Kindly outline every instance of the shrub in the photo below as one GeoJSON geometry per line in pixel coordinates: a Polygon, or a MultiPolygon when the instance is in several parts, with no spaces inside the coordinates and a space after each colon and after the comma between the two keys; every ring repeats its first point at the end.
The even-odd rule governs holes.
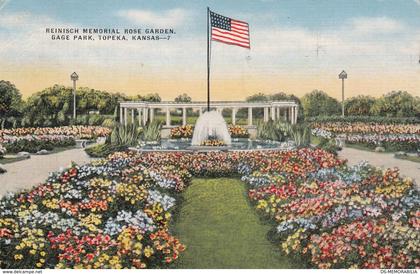
{"type": "Polygon", "coordinates": [[[337,152],[343,149],[337,145],[334,139],[320,138],[320,143],[316,146],[326,151],[335,154],[333,155],[337,155],[337,152]]]}
{"type": "Polygon", "coordinates": [[[289,133],[289,124],[280,120],[274,121],[270,120],[267,122],[261,122],[257,123],[257,138],[260,139],[267,140],[280,141],[284,141],[288,135],[289,133]]]}
{"type": "Polygon", "coordinates": [[[137,145],[141,135],[141,131],[135,124],[131,124],[126,126],[123,125],[119,125],[115,126],[112,132],[109,140],[108,143],[115,146],[130,146],[137,145]]]}
{"type": "Polygon", "coordinates": [[[127,147],[122,145],[122,146],[115,145],[109,144],[98,144],[100,145],[96,145],[86,148],[85,151],[90,157],[99,158],[104,158],[108,156],[108,155],[117,151],[122,151],[126,149],[127,147]]]}
{"type": "Polygon", "coordinates": [[[310,137],[311,135],[309,126],[305,124],[297,124],[289,126],[289,127],[288,131],[294,142],[297,147],[305,147],[309,145],[310,143],[310,137]]]}
{"type": "Polygon", "coordinates": [[[102,125],[104,127],[112,128],[116,126],[117,122],[116,123],[115,119],[109,118],[107,118],[103,120],[102,125]]]}
{"type": "Polygon", "coordinates": [[[339,102],[335,98],[331,97],[323,91],[315,90],[303,96],[301,100],[303,106],[305,117],[317,116],[326,115],[335,115],[341,113],[341,106],[339,102]]]}
{"type": "Polygon", "coordinates": [[[153,121],[145,126],[141,135],[141,139],[144,141],[159,141],[161,136],[160,134],[161,124],[159,121],[153,121]]]}
{"type": "Polygon", "coordinates": [[[93,114],[93,115],[88,116],[88,124],[91,125],[101,125],[103,123],[104,119],[105,118],[101,115],[97,114],[93,114]]]}

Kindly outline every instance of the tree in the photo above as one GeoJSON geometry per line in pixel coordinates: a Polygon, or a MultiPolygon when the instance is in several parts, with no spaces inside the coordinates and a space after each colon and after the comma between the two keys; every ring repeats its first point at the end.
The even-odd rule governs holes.
{"type": "Polygon", "coordinates": [[[309,117],[329,115],[337,115],[341,113],[341,105],[336,99],[331,97],[324,92],[319,90],[313,90],[312,92],[307,94],[302,97],[301,101],[303,106],[305,117],[309,117]]]}
{"type": "Polygon", "coordinates": [[[355,115],[366,116],[370,115],[370,113],[371,109],[375,102],[375,98],[374,98],[370,96],[360,95],[356,97],[352,97],[346,100],[345,101],[345,114],[348,115],[355,115]]]}
{"type": "MultiPolygon", "coordinates": [[[[54,85],[30,96],[26,102],[24,124],[36,126],[53,126],[69,124],[72,118],[73,110],[73,89],[60,85],[54,85]]],[[[89,120],[87,116],[92,111],[104,114],[112,115],[119,102],[127,99],[126,96],[118,93],[112,94],[107,92],[81,87],[76,90],[77,115],[79,122],[83,121],[87,122],[89,120]]]]}
{"type": "Polygon", "coordinates": [[[399,117],[420,117],[420,98],[413,96],[406,91],[393,91],[389,93],[382,96],[373,104],[371,112],[374,115],[378,116],[399,117]]]}
{"type": "Polygon", "coordinates": [[[22,98],[20,91],[16,88],[14,84],[13,84],[8,81],[0,80],[0,126],[6,125],[7,120],[9,125],[16,124],[18,118],[21,116],[22,112],[23,103],[22,98]]]}
{"type": "Polygon", "coordinates": [[[192,98],[185,93],[182,94],[177,96],[174,100],[176,102],[183,102],[185,103],[192,102],[192,98]]]}
{"type": "Polygon", "coordinates": [[[269,96],[265,95],[265,94],[260,92],[260,93],[255,94],[247,97],[246,100],[248,102],[261,102],[268,101],[270,100],[269,96]]]}
{"type": "Polygon", "coordinates": [[[144,101],[153,102],[161,102],[161,96],[160,98],[159,94],[155,93],[150,93],[146,95],[143,98],[144,101]]]}

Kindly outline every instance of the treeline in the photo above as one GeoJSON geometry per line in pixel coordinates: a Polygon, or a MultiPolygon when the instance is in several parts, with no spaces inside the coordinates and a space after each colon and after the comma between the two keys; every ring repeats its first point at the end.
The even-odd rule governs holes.
{"type": "Polygon", "coordinates": [[[76,94],[76,99],[77,119],[73,122],[73,89],[60,85],[55,85],[33,94],[27,100],[23,100],[19,90],[11,83],[7,81],[0,81],[0,127],[35,126],[53,126],[75,124],[87,124],[98,125],[103,123],[106,118],[115,120],[119,102],[133,100],[162,101],[158,94],[153,94],[130,96],[120,93],[113,93],[82,87],[77,89],[76,94]]]}
{"type": "MultiPolygon", "coordinates": [[[[346,116],[366,116],[389,117],[415,117],[420,118],[420,97],[412,95],[405,91],[392,91],[378,98],[370,96],[362,95],[346,99],[344,104],[346,116]]],[[[341,102],[322,91],[318,90],[314,90],[300,98],[293,95],[288,95],[284,93],[278,93],[271,95],[266,95],[261,93],[248,97],[246,101],[291,100],[296,101],[299,105],[299,114],[300,118],[307,117],[305,118],[316,117],[339,116],[342,112],[341,102]]]]}
{"type": "MultiPolygon", "coordinates": [[[[72,88],[59,85],[55,85],[33,94],[24,101],[20,92],[13,84],[7,81],[0,80],[0,128],[8,127],[33,126],[52,126],[78,124],[86,124],[97,125],[118,120],[118,103],[124,101],[137,100],[157,102],[161,101],[160,95],[153,93],[144,95],[128,96],[122,93],[113,93],[82,87],[77,89],[76,96],[77,119],[73,121],[73,92],[72,88]]],[[[345,114],[352,117],[363,116],[390,117],[413,117],[420,120],[420,97],[412,95],[405,91],[393,91],[378,98],[364,95],[345,99],[345,114]]],[[[261,101],[286,100],[293,100],[299,104],[298,120],[309,119],[317,117],[339,116],[341,112],[341,104],[338,100],[319,90],[314,90],[300,98],[293,95],[280,92],[267,95],[260,92],[245,99],[250,102],[261,101]]],[[[177,102],[191,102],[192,98],[188,94],[184,93],[173,99],[177,102]]],[[[253,114],[257,117],[262,117],[263,111],[255,109],[253,114]]],[[[246,117],[246,110],[239,110],[238,117],[246,117]]]]}

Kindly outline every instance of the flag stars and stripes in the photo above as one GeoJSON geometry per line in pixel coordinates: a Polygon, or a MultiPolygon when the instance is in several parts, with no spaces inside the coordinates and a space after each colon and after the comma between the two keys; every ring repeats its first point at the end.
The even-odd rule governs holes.
{"type": "Polygon", "coordinates": [[[211,40],[227,44],[234,45],[247,48],[250,48],[249,27],[248,23],[217,14],[218,13],[210,12],[211,30],[211,40]]]}

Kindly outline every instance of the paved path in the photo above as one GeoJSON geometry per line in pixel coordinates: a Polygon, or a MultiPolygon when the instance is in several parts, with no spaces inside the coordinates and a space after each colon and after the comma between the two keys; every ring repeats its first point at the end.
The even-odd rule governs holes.
{"type": "Polygon", "coordinates": [[[226,178],[216,179],[195,179],[182,195],[184,199],[178,216],[173,227],[174,233],[186,247],[186,252],[182,252],[175,266],[177,268],[189,269],[240,268],[292,268],[288,260],[280,254],[280,248],[267,240],[266,236],[272,225],[260,221],[258,216],[247,200],[245,184],[238,179],[226,178]]]}
{"type": "Polygon", "coordinates": [[[31,155],[30,159],[20,161],[4,165],[7,171],[6,173],[0,175],[0,197],[9,191],[14,191],[22,189],[27,189],[40,183],[44,182],[47,178],[50,172],[58,171],[62,167],[66,167],[70,165],[72,161],[81,164],[88,163],[90,159],[83,149],[73,149],[47,155],[31,155]]]}
{"type": "Polygon", "coordinates": [[[350,148],[343,147],[343,150],[338,153],[340,157],[348,159],[349,164],[352,165],[364,160],[377,167],[386,168],[390,168],[399,167],[401,175],[407,176],[413,178],[416,182],[418,188],[420,185],[420,163],[394,158],[394,153],[381,153],[366,151],[350,148]]]}

